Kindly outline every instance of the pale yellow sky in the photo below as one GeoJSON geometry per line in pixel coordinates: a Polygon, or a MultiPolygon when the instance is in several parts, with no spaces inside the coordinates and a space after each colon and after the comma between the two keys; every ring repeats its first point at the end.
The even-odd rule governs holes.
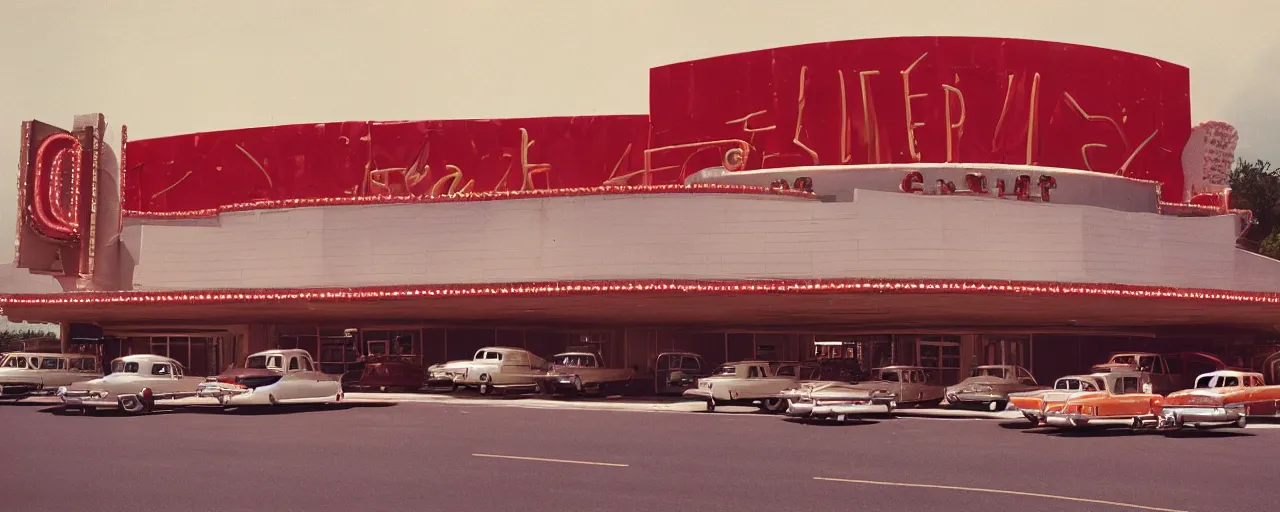
{"type": "MultiPolygon", "coordinates": [[[[1059,2],[1028,0],[799,1],[595,0],[222,0],[217,2],[117,0],[105,2],[8,0],[0,8],[0,162],[16,162],[20,121],[35,118],[67,127],[76,113],[104,112],[116,141],[120,124],[129,124],[131,139],[259,125],[348,120],[498,117],[647,112],[647,68],[672,62],[727,53],[817,41],[905,35],[960,35],[1034,38],[1100,46],[1149,55],[1191,67],[1193,120],[1225,120],[1241,129],[1240,156],[1280,161],[1280,151],[1272,143],[1280,130],[1280,0],[1225,0],[1218,2],[1119,0],[1059,2]]],[[[0,230],[14,224],[15,182],[11,174],[0,182],[0,230]]],[[[12,246],[0,243],[0,258],[11,258],[12,246]]]]}

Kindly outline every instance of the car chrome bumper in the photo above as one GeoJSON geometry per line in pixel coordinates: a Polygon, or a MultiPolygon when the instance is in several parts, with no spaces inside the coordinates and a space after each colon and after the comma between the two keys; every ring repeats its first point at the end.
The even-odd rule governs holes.
{"type": "Polygon", "coordinates": [[[683,398],[697,399],[704,400],[711,399],[713,395],[710,389],[696,388],[684,390],[682,394],[683,398]]]}
{"type": "Polygon", "coordinates": [[[1244,416],[1244,411],[1243,407],[1170,406],[1165,406],[1162,411],[1165,421],[1173,425],[1209,423],[1234,423],[1244,416]]]}
{"type": "Polygon", "coordinates": [[[1134,426],[1137,422],[1142,427],[1160,426],[1162,422],[1160,418],[1154,415],[1107,417],[1102,417],[1080,414],[1066,414],[1049,412],[1044,415],[1044,423],[1049,426],[1061,428],[1079,428],[1089,426],[1134,426]]]}
{"type": "Polygon", "coordinates": [[[798,417],[827,417],[845,415],[880,414],[889,414],[892,410],[892,406],[888,404],[867,403],[863,404],[846,404],[818,405],[811,403],[792,403],[787,411],[787,415],[798,417]]]}
{"type": "Polygon", "coordinates": [[[1007,396],[996,393],[948,393],[946,396],[948,403],[983,403],[1007,400],[1007,396]]]}
{"type": "Polygon", "coordinates": [[[59,389],[55,394],[65,406],[78,407],[117,407],[117,400],[108,398],[109,394],[99,391],[88,391],[80,390],[70,391],[59,389]]]}
{"type": "Polygon", "coordinates": [[[1034,423],[1038,424],[1045,421],[1046,415],[1044,411],[1037,409],[1017,409],[1026,419],[1034,423]]]}

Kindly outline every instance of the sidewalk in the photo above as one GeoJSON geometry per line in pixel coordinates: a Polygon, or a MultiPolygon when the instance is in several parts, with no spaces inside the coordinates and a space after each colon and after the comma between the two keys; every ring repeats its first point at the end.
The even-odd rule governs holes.
{"type": "MultiPolygon", "coordinates": [[[[477,396],[417,393],[347,393],[346,401],[361,403],[431,403],[445,405],[485,406],[575,410],[601,410],[647,412],[703,412],[706,406],[703,402],[672,397],[650,398],[610,398],[564,399],[523,396],[490,398],[477,396]]],[[[894,414],[900,416],[958,419],[979,419],[1012,420],[1022,419],[1022,415],[1014,410],[997,412],[935,408],[931,409],[911,409],[895,409],[894,414]]],[[[759,412],[759,408],[747,406],[723,406],[717,408],[717,412],[736,414],[759,412]]]]}

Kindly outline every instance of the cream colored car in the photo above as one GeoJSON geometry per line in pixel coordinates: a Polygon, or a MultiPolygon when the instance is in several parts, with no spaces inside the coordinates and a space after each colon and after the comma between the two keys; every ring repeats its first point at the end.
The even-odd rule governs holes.
{"type": "Polygon", "coordinates": [[[547,361],[524,349],[505,347],[486,347],[477,351],[471,360],[452,361],[429,367],[427,385],[433,387],[446,386],[451,390],[467,387],[476,387],[482,395],[489,395],[501,390],[519,389],[524,390],[532,390],[537,389],[539,377],[545,377],[550,367],[547,361]]]}
{"type": "Polygon", "coordinates": [[[38,353],[26,352],[7,353],[0,360],[0,399],[20,400],[29,396],[54,394],[58,388],[64,386],[101,377],[102,373],[98,356],[89,354],[38,353]]]}
{"type": "Polygon", "coordinates": [[[208,377],[197,389],[197,395],[203,398],[214,398],[224,407],[258,405],[327,404],[340,402],[343,398],[341,383],[337,378],[320,372],[307,351],[300,349],[274,349],[252,354],[246,358],[246,364],[241,368],[231,368],[216,377],[208,377]]]}
{"type": "Polygon", "coordinates": [[[625,389],[636,374],[635,368],[611,368],[604,365],[601,356],[597,353],[585,351],[571,351],[558,354],[552,357],[550,372],[538,379],[542,391],[549,394],[565,391],[583,394],[596,394],[611,388],[625,389]]]}
{"type": "Polygon", "coordinates": [[[698,379],[696,387],[682,392],[685,398],[704,400],[708,411],[714,411],[717,405],[749,405],[758,401],[761,409],[769,412],[780,413],[787,411],[788,402],[778,396],[784,390],[795,387],[799,382],[817,378],[820,369],[816,364],[791,362],[744,361],[724,364],[712,372],[711,376],[698,379]]]}
{"type": "Polygon", "coordinates": [[[195,396],[198,387],[205,379],[201,377],[190,377],[185,375],[185,368],[175,360],[162,356],[145,354],[127,356],[113,360],[110,374],[100,378],[76,383],[58,389],[57,395],[63,402],[65,409],[89,412],[101,408],[116,408],[130,414],[148,414],[158,402],[164,402],[195,396]]]}

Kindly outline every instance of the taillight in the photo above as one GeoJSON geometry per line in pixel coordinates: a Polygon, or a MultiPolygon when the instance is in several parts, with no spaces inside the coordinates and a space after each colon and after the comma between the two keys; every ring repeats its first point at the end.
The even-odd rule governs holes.
{"type": "Polygon", "coordinates": [[[217,382],[242,388],[246,387],[240,383],[238,378],[234,377],[218,377],[217,382]]]}

